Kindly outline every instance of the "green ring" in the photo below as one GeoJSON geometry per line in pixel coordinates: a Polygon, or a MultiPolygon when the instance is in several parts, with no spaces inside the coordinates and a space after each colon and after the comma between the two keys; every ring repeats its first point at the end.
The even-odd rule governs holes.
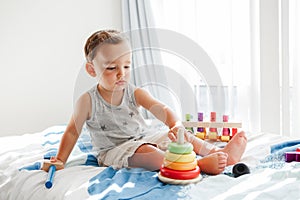
{"type": "Polygon", "coordinates": [[[192,152],[193,151],[193,147],[191,143],[189,143],[179,144],[175,142],[171,142],[168,146],[168,150],[172,153],[179,154],[188,154],[192,152]]]}

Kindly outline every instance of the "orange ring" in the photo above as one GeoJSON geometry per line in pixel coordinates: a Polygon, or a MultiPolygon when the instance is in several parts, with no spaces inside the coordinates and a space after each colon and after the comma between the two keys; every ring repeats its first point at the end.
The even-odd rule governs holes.
{"type": "Polygon", "coordinates": [[[167,150],[165,154],[165,158],[169,161],[174,162],[186,163],[193,162],[196,157],[196,155],[194,151],[193,151],[189,154],[177,154],[171,153],[171,152],[167,150]]]}
{"type": "Polygon", "coordinates": [[[186,171],[195,169],[197,166],[197,161],[195,158],[193,162],[187,163],[172,162],[165,159],[164,160],[163,164],[164,166],[164,167],[175,170],[182,171],[186,171]]]}

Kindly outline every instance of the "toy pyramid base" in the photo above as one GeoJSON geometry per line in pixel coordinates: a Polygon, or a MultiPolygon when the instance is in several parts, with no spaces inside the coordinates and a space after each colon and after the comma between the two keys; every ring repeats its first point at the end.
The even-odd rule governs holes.
{"type": "Polygon", "coordinates": [[[160,174],[160,171],[158,175],[159,180],[163,182],[168,184],[181,185],[191,184],[199,182],[201,179],[202,181],[202,176],[200,173],[199,176],[193,179],[181,180],[177,179],[173,179],[165,177],[160,174]]]}

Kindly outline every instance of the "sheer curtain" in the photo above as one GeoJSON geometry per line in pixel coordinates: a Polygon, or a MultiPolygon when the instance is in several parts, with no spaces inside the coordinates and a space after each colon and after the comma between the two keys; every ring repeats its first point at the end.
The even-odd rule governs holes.
{"type": "Polygon", "coordinates": [[[300,137],[300,76],[300,17],[300,12],[299,14],[300,7],[300,3],[298,0],[282,1],[283,7],[285,14],[284,16],[289,19],[284,19],[283,23],[287,23],[289,24],[282,27],[285,28],[288,26],[288,32],[286,36],[288,38],[284,41],[289,45],[286,47],[287,51],[288,58],[285,65],[283,65],[283,70],[287,70],[286,73],[288,76],[288,81],[287,81],[289,88],[289,94],[283,94],[289,96],[290,100],[289,104],[286,105],[289,112],[288,115],[291,118],[286,122],[286,126],[290,127],[288,132],[286,133],[283,131],[284,134],[293,136],[300,137]]]}
{"type": "MultiPolygon", "coordinates": [[[[149,91],[153,96],[162,101],[174,109],[174,99],[171,91],[167,89],[169,88],[166,76],[166,70],[161,61],[161,53],[157,48],[159,45],[156,31],[150,28],[154,26],[152,7],[151,9],[150,1],[146,0],[122,0],[123,29],[123,33],[130,39],[132,50],[133,59],[132,66],[132,80],[135,85],[149,91]]],[[[152,118],[153,116],[144,109],[144,114],[146,118],[152,118]]]]}
{"type": "MultiPolygon", "coordinates": [[[[300,71],[299,67],[300,51],[300,25],[299,2],[295,0],[267,0],[261,1],[255,0],[151,0],[155,27],[172,30],[191,38],[205,50],[215,64],[222,79],[223,89],[226,94],[226,112],[232,120],[242,120],[244,130],[270,132],[290,136],[300,136],[300,71]]],[[[173,67],[186,73],[189,73],[180,66],[180,62],[174,62],[174,57],[162,54],[162,59],[165,65],[172,63],[173,67]]],[[[207,112],[211,109],[208,104],[202,104],[209,99],[202,95],[198,100],[198,109],[207,112]]],[[[201,93],[199,88],[213,90],[213,85],[206,86],[200,79],[196,80],[194,93],[201,93]]]]}
{"type": "MultiPolygon", "coordinates": [[[[197,112],[204,112],[207,121],[211,111],[217,111],[218,120],[222,120],[222,114],[228,114],[231,120],[243,121],[243,125],[247,130],[251,126],[256,129],[260,128],[250,118],[256,119],[256,116],[252,116],[254,109],[250,109],[249,104],[253,102],[253,107],[257,107],[258,103],[254,103],[250,94],[251,90],[251,39],[250,35],[251,31],[249,2],[243,0],[233,3],[229,0],[212,0],[208,1],[202,0],[152,0],[153,14],[156,27],[173,30],[190,38],[205,50],[212,60],[217,69],[215,76],[219,75],[222,80],[222,88],[220,85],[208,84],[204,81],[207,77],[198,78],[194,78],[194,91],[197,98],[197,112]],[[225,105],[225,109],[219,109],[214,106],[216,101],[222,101],[225,105]],[[220,91],[224,91],[225,95],[219,95],[220,91]]],[[[173,56],[163,54],[162,58],[165,65],[169,65],[184,73],[194,74],[192,71],[188,71],[186,67],[182,67],[182,63],[173,56]]]]}

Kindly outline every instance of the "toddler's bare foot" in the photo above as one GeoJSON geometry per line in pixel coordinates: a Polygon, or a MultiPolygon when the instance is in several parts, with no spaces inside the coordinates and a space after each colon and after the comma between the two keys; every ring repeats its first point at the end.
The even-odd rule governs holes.
{"type": "Polygon", "coordinates": [[[228,154],[228,156],[227,165],[231,165],[235,164],[240,161],[241,158],[245,150],[247,142],[247,139],[244,132],[242,131],[238,133],[228,142],[228,143],[224,148],[219,151],[224,152],[228,154]]]}
{"type": "Polygon", "coordinates": [[[206,173],[209,174],[215,175],[219,174],[224,170],[227,165],[227,161],[228,157],[227,153],[222,152],[220,151],[221,152],[216,152],[202,158],[198,160],[198,166],[199,166],[201,171],[206,173]]]}

